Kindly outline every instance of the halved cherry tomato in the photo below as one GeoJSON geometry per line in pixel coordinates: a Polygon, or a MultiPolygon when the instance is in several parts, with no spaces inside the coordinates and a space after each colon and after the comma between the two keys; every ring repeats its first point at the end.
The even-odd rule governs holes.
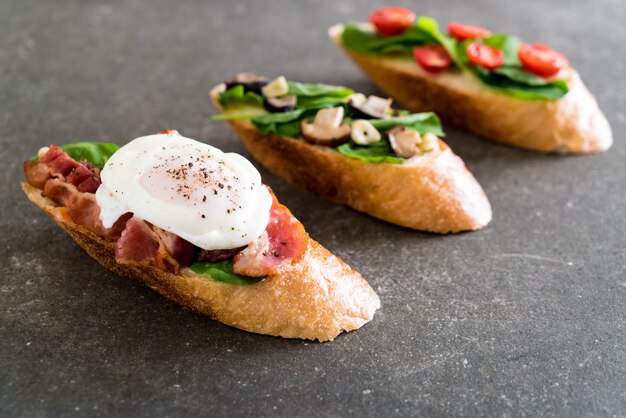
{"type": "Polygon", "coordinates": [[[415,47],[413,50],[413,55],[418,64],[428,72],[437,73],[444,71],[449,68],[452,62],[451,57],[443,46],[438,44],[424,45],[426,46],[415,47]]]}
{"type": "Polygon", "coordinates": [[[498,68],[504,63],[504,55],[502,51],[487,45],[477,42],[473,42],[467,46],[466,52],[468,58],[471,63],[478,65],[491,70],[498,68]]]}
{"type": "Polygon", "coordinates": [[[523,43],[518,50],[518,56],[523,66],[529,71],[537,75],[544,77],[552,76],[558,73],[567,63],[567,59],[564,55],[545,45],[541,44],[529,44],[523,43]]]}
{"type": "Polygon", "coordinates": [[[391,7],[387,8],[380,8],[371,13],[369,17],[370,22],[375,26],[377,30],[381,35],[388,36],[398,35],[402,33],[411,26],[413,25],[416,19],[416,15],[411,11],[405,8],[399,7],[391,7]]]}
{"type": "Polygon", "coordinates": [[[477,39],[486,38],[491,36],[491,32],[484,28],[459,22],[448,22],[448,29],[449,33],[453,36],[460,42],[466,39],[477,39]]]}

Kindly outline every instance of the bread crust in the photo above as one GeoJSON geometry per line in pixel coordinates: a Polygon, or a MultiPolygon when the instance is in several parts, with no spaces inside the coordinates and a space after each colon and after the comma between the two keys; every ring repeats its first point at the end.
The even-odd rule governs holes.
{"type": "Polygon", "coordinates": [[[341,39],[344,25],[335,25],[329,29],[329,35],[381,90],[412,111],[434,111],[446,121],[485,138],[533,151],[582,154],[603,151],[609,148],[613,142],[610,125],[576,71],[570,67],[562,70],[570,88],[569,94],[559,100],[524,100],[496,92],[486,87],[476,78],[457,70],[453,70],[438,74],[428,73],[412,60],[394,57],[385,57],[355,53],[342,46],[341,39]]]}
{"type": "Polygon", "coordinates": [[[343,331],[355,330],[371,320],[380,303],[378,296],[361,275],[311,238],[303,256],[279,268],[277,272],[259,283],[246,286],[233,285],[196,276],[187,268],[177,275],[149,266],[132,266],[116,263],[114,243],[105,240],[83,227],[72,222],[64,208],[57,205],[51,200],[42,196],[41,190],[23,181],[22,187],[29,199],[49,216],[75,240],[84,250],[106,268],[123,276],[145,284],[162,295],[194,311],[206,315],[223,323],[246,331],[276,336],[324,341],[330,341],[343,331]]]}
{"type": "MultiPolygon", "coordinates": [[[[309,144],[301,140],[269,134],[264,136],[248,121],[231,121],[230,124],[254,158],[271,171],[291,182],[338,204],[343,204],[383,220],[409,228],[439,233],[451,233],[479,229],[488,224],[492,217],[491,207],[483,190],[471,173],[467,170],[462,160],[451,151],[444,142],[440,141],[441,150],[425,160],[414,164],[372,164],[345,157],[331,148],[309,144]]],[[[210,94],[214,105],[220,110],[219,93],[226,87],[222,84],[215,87],[210,94]]]]}

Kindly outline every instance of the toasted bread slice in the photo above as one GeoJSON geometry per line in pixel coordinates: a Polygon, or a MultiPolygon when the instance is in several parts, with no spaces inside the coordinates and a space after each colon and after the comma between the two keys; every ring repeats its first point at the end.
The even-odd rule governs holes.
{"type": "Polygon", "coordinates": [[[188,308],[231,326],[255,333],[285,337],[325,341],[333,340],[339,333],[357,329],[371,320],[380,303],[378,296],[361,275],[318,243],[311,239],[305,253],[299,258],[279,268],[277,272],[258,283],[246,286],[234,285],[197,276],[188,269],[182,270],[180,276],[149,266],[131,266],[118,263],[115,258],[115,244],[101,238],[87,229],[72,222],[65,209],[42,195],[42,191],[24,182],[22,187],[29,199],[49,216],[75,240],[84,250],[105,267],[121,275],[144,283],[162,295],[188,308]]]}
{"type": "MultiPolygon", "coordinates": [[[[346,157],[329,147],[314,145],[298,139],[278,136],[273,134],[263,135],[248,120],[232,120],[230,124],[254,158],[271,171],[291,182],[338,204],[343,204],[383,220],[409,228],[439,233],[450,233],[480,229],[489,223],[492,217],[491,207],[483,190],[471,173],[467,170],[463,162],[443,141],[439,141],[440,150],[424,157],[404,164],[373,164],[346,157]]],[[[223,83],[210,90],[210,96],[215,106],[220,110],[219,95],[226,88],[223,83]]]]}
{"type": "Polygon", "coordinates": [[[365,73],[380,89],[413,112],[433,111],[440,115],[443,120],[488,139],[526,149],[543,152],[572,153],[592,153],[606,150],[612,145],[612,133],[607,120],[599,108],[595,99],[586,88],[576,71],[571,66],[562,70],[570,89],[567,95],[559,100],[524,100],[494,91],[485,86],[476,78],[457,70],[450,70],[440,74],[433,74],[424,70],[411,59],[391,56],[378,56],[354,53],[343,46],[341,40],[344,26],[339,24],[329,28],[329,36],[365,73]]]}

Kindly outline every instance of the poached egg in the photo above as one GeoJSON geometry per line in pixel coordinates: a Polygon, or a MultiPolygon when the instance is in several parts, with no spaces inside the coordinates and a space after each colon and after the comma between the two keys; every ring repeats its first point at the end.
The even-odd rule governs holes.
{"type": "Polygon", "coordinates": [[[248,160],[235,153],[225,153],[214,147],[180,135],[175,130],[164,134],[149,135],[135,139],[115,152],[107,162],[101,172],[102,183],[95,194],[100,210],[100,219],[105,227],[110,228],[120,216],[127,212],[156,226],[175,234],[205,250],[228,249],[244,246],[260,237],[268,223],[272,198],[266,187],[262,184],[260,174],[248,160]]]}

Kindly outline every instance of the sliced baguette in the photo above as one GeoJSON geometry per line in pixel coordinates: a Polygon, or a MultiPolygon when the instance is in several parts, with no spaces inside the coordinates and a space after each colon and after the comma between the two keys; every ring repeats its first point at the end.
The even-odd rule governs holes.
{"type": "MultiPolygon", "coordinates": [[[[419,230],[441,233],[449,233],[481,229],[492,219],[491,207],[483,190],[459,157],[455,155],[443,141],[439,141],[440,151],[412,163],[398,164],[373,164],[346,157],[328,147],[313,145],[301,140],[272,134],[262,135],[251,122],[243,120],[232,120],[230,124],[254,158],[271,171],[291,182],[334,202],[345,205],[392,223],[419,230]]],[[[211,90],[210,95],[215,106],[220,110],[219,95],[226,87],[222,83],[211,90]]]]}
{"type": "Polygon", "coordinates": [[[329,36],[365,73],[379,88],[411,111],[435,111],[443,120],[488,139],[526,149],[543,152],[574,153],[591,153],[607,150],[613,142],[610,126],[603,113],[575,70],[570,67],[562,70],[570,88],[568,94],[560,100],[524,100],[490,90],[476,78],[457,70],[452,70],[439,74],[433,74],[424,70],[411,59],[389,56],[385,57],[355,53],[342,46],[341,38],[344,26],[339,24],[329,28],[329,36]]]}
{"type": "Polygon", "coordinates": [[[48,215],[76,241],[84,250],[106,268],[124,276],[145,284],[162,295],[192,310],[234,327],[251,332],[276,336],[324,341],[333,340],[340,332],[355,330],[371,320],[380,303],[378,296],[360,274],[351,268],[318,243],[311,239],[304,255],[291,263],[283,266],[275,273],[259,283],[246,286],[233,285],[197,276],[188,269],[184,269],[179,276],[148,266],[131,266],[117,263],[115,257],[115,245],[72,221],[64,208],[42,195],[42,191],[24,182],[22,188],[30,200],[48,215]]]}

